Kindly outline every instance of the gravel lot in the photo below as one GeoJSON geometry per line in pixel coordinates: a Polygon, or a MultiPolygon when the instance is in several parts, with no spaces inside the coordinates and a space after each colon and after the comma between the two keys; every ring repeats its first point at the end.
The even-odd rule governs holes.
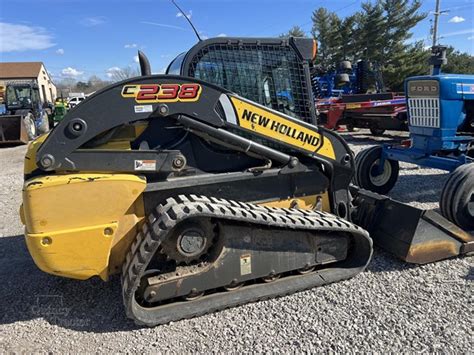
{"type": "MultiPolygon", "coordinates": [[[[458,258],[419,267],[408,265],[377,249],[367,271],[350,280],[281,298],[255,303],[197,318],[150,329],[141,329],[125,318],[121,302],[119,279],[115,278],[108,284],[98,280],[76,281],[50,276],[39,271],[30,258],[25,245],[18,213],[21,198],[22,164],[25,147],[0,149],[0,280],[0,352],[26,352],[37,351],[68,352],[153,352],[170,350],[174,352],[232,351],[325,352],[372,351],[376,352],[427,351],[466,353],[473,349],[472,335],[474,326],[472,319],[473,257],[458,258]]],[[[401,178],[390,196],[420,207],[431,209],[437,208],[440,190],[446,179],[445,172],[432,169],[422,169],[402,163],[401,178]]],[[[345,135],[355,152],[377,142],[362,132],[345,135]]],[[[386,136],[382,140],[389,140],[394,137],[386,136]]]]}

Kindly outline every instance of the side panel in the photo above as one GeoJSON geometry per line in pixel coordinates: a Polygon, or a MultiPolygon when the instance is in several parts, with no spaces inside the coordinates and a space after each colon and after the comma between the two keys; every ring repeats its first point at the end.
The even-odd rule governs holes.
{"type": "MultiPolygon", "coordinates": [[[[98,275],[105,280],[109,273],[109,257],[111,250],[123,240],[136,235],[136,227],[144,215],[142,197],[146,184],[145,179],[132,175],[116,174],[70,174],[39,177],[26,180],[23,191],[23,204],[21,213],[25,228],[26,241],[31,254],[38,267],[44,271],[57,275],[80,279],[85,279],[98,275]]],[[[120,260],[114,260],[114,264],[121,264],[120,260]]]]}

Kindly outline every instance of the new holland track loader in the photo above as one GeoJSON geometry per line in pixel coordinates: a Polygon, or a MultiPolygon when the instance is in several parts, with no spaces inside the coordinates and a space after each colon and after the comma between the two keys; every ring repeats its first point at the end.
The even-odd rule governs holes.
{"type": "Polygon", "coordinates": [[[281,39],[216,38],[202,41],[172,61],[165,75],[151,75],[148,59],[140,52],[141,76],[117,83],[97,92],[66,114],[63,120],[48,134],[31,143],[25,157],[25,178],[21,216],[25,226],[27,247],[40,270],[60,276],[84,280],[97,275],[106,281],[111,274],[121,273],[123,299],[127,315],[139,324],[154,325],[191,317],[257,300],[283,295],[352,277],[365,269],[372,256],[372,239],[409,262],[430,262],[472,251],[473,238],[437,214],[420,210],[350,186],[354,170],[353,154],[341,136],[316,125],[310,78],[310,66],[315,58],[316,48],[312,40],[299,38],[281,39]]]}

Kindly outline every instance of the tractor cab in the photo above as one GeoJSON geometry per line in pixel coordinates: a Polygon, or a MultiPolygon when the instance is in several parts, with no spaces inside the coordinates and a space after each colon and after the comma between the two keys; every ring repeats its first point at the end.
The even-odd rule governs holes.
{"type": "Polygon", "coordinates": [[[40,135],[49,131],[49,115],[52,111],[42,101],[40,97],[39,88],[37,83],[29,81],[12,81],[7,83],[3,93],[3,103],[0,112],[0,145],[7,144],[5,145],[24,144],[40,135]]]}
{"type": "Polygon", "coordinates": [[[5,93],[5,103],[8,113],[13,114],[19,110],[41,110],[42,106],[40,97],[39,92],[39,88],[37,84],[31,83],[13,83],[7,85],[5,93]]]}

